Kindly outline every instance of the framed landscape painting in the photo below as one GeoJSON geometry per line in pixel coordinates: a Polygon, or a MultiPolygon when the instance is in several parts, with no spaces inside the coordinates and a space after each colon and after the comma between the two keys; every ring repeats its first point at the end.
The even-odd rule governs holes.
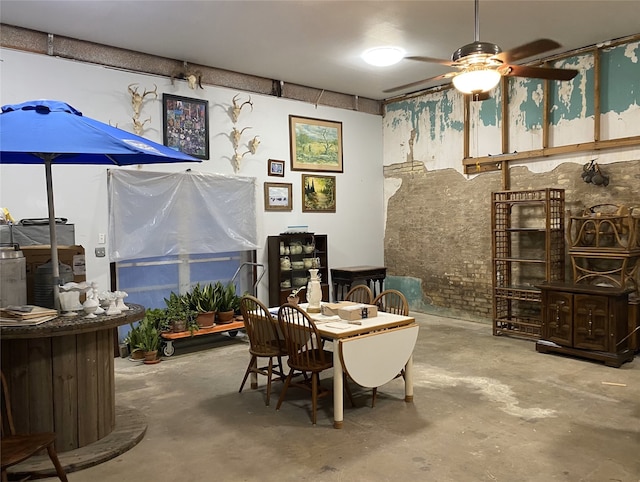
{"type": "Polygon", "coordinates": [[[291,169],[298,171],[310,171],[343,172],[342,129],[342,122],[316,119],[289,115],[291,163],[291,169]]]}
{"type": "Polygon", "coordinates": [[[163,93],[163,145],[200,159],[209,159],[209,130],[208,101],[183,97],[163,93]]]}
{"type": "Polygon", "coordinates": [[[288,183],[272,183],[264,182],[264,195],[265,211],[292,211],[292,184],[288,183]]]}
{"type": "Polygon", "coordinates": [[[303,195],[302,208],[302,212],[336,212],[336,176],[325,176],[302,174],[302,197],[303,195]]]}

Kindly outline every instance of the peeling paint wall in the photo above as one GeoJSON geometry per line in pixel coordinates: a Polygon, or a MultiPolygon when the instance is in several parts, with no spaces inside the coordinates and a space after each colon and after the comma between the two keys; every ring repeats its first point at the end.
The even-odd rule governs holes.
{"type": "MultiPolygon", "coordinates": [[[[411,307],[419,311],[445,313],[464,318],[489,322],[491,318],[491,192],[502,189],[502,172],[496,172],[465,176],[462,163],[464,106],[463,97],[453,89],[430,93],[387,105],[383,123],[386,219],[385,244],[385,261],[391,281],[397,286],[411,286],[411,307]]],[[[566,154],[510,164],[511,190],[521,190],[551,187],[566,189],[567,209],[582,209],[597,204],[607,203],[640,206],[640,150],[637,146],[609,150],[566,154]],[[612,178],[607,188],[584,183],[580,176],[582,164],[596,158],[604,172],[612,178]]],[[[601,139],[614,139],[640,135],[640,46],[634,43],[601,50],[601,139]]],[[[593,141],[595,64],[593,54],[586,53],[555,62],[554,67],[576,68],[581,72],[571,82],[550,82],[550,147],[593,141]]],[[[543,98],[543,80],[513,78],[508,81],[509,150],[523,152],[542,148],[543,98]]],[[[470,155],[474,157],[501,153],[502,95],[499,86],[488,101],[470,103],[470,155]]],[[[567,280],[572,278],[567,268],[567,280]]]]}

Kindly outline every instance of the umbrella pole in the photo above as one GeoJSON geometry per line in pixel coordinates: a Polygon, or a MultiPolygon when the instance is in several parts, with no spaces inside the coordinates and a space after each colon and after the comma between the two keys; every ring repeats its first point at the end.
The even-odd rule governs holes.
{"type": "Polygon", "coordinates": [[[52,271],[52,283],[54,308],[60,313],[59,288],[60,281],[59,264],[57,245],[57,239],[54,204],[52,181],[52,172],[51,167],[53,156],[52,154],[47,154],[44,159],[45,163],[46,186],[47,194],[49,221],[50,240],[52,271]]]}

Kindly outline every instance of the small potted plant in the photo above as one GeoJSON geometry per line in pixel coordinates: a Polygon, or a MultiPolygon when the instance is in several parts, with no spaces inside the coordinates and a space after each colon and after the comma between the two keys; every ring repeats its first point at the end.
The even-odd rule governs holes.
{"type": "Polygon", "coordinates": [[[294,290],[288,295],[287,300],[288,303],[298,306],[296,305],[300,302],[299,298],[299,292],[306,288],[303,286],[294,290]]]}
{"type": "Polygon", "coordinates": [[[179,295],[171,291],[169,298],[164,299],[166,306],[166,322],[172,325],[174,332],[180,332],[189,330],[192,333],[199,328],[196,321],[197,311],[191,308],[188,298],[184,295],[179,295]]]}
{"type": "Polygon", "coordinates": [[[220,291],[220,295],[218,299],[217,312],[218,310],[218,321],[222,324],[231,322],[234,318],[235,312],[239,305],[240,298],[236,295],[236,288],[234,283],[230,282],[224,285],[218,281],[216,284],[220,291]]]}
{"type": "Polygon", "coordinates": [[[150,308],[146,310],[145,316],[155,327],[159,333],[171,332],[172,328],[171,322],[167,318],[167,310],[165,309],[156,308],[152,309],[150,308]]]}
{"type": "Polygon", "coordinates": [[[137,346],[140,349],[144,352],[144,363],[150,364],[159,361],[158,356],[158,350],[160,346],[160,335],[152,320],[145,317],[139,324],[140,334],[140,340],[137,346]]]}

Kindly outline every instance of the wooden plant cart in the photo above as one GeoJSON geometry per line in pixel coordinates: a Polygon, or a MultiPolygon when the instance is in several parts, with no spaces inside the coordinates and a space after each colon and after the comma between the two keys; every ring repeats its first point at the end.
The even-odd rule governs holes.
{"type": "MultiPolygon", "coordinates": [[[[205,328],[201,328],[193,333],[189,330],[175,333],[170,332],[161,334],[162,342],[161,350],[164,356],[169,357],[175,353],[174,341],[195,336],[209,335],[227,333],[232,338],[236,336],[239,330],[244,329],[244,322],[242,316],[238,315],[229,323],[218,323],[211,327],[205,328]]],[[[253,289],[253,294],[256,295],[257,291],[257,286],[265,272],[264,265],[256,262],[244,262],[239,266],[230,282],[234,282],[243,269],[247,268],[252,270],[252,276],[254,280],[253,289]],[[257,274],[258,268],[261,268],[261,274],[257,274]]]]}
{"type": "Polygon", "coordinates": [[[206,328],[201,328],[192,333],[188,330],[180,332],[169,332],[161,334],[162,342],[161,351],[164,356],[169,357],[175,353],[174,341],[197,336],[218,334],[227,333],[232,338],[236,336],[239,330],[244,329],[244,324],[242,316],[236,316],[231,323],[215,324],[214,326],[206,328]]]}

